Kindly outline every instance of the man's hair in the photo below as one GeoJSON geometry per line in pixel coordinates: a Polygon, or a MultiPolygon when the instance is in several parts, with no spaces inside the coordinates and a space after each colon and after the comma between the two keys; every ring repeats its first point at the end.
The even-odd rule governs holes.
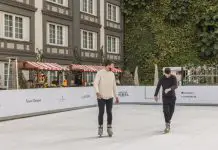
{"type": "Polygon", "coordinates": [[[104,63],[105,67],[106,66],[113,64],[113,62],[109,60],[106,60],[104,63]]]}
{"type": "Polygon", "coordinates": [[[171,69],[169,68],[165,68],[164,73],[166,74],[170,74],[171,73],[171,69]]]}

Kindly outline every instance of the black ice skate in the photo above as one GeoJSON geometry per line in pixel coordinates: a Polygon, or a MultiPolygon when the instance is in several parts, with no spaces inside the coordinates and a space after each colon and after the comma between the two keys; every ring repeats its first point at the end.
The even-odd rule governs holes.
{"type": "Polygon", "coordinates": [[[108,136],[110,137],[114,136],[113,135],[112,127],[110,126],[107,127],[108,136]]]}
{"type": "Polygon", "coordinates": [[[103,133],[103,126],[99,126],[98,131],[99,138],[100,137],[102,137],[103,133]]]}

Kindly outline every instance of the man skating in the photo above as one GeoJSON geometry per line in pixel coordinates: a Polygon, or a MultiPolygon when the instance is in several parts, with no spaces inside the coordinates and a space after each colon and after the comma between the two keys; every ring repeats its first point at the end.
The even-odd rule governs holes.
{"type": "Polygon", "coordinates": [[[159,92],[161,86],[162,86],[163,92],[162,91],[163,108],[164,115],[166,126],[165,130],[163,131],[166,133],[170,132],[170,126],[172,117],[174,112],[176,99],[175,90],[178,86],[177,85],[177,80],[175,76],[171,74],[171,72],[170,68],[165,68],[164,72],[164,76],[159,80],[154,96],[155,100],[158,101],[158,97],[157,96],[159,92]]]}
{"type": "Polygon", "coordinates": [[[116,103],[119,103],[119,100],[117,96],[116,95],[116,88],[117,90],[116,83],[116,79],[114,73],[111,71],[113,67],[114,69],[114,64],[108,60],[108,61],[105,62],[105,69],[98,71],[96,75],[94,83],[94,87],[96,91],[96,93],[98,104],[99,111],[98,118],[99,129],[98,132],[99,136],[102,136],[103,132],[103,120],[105,108],[106,105],[107,119],[107,131],[109,136],[111,136],[113,135],[112,126],[112,114],[113,98],[116,98],[116,103]]]}

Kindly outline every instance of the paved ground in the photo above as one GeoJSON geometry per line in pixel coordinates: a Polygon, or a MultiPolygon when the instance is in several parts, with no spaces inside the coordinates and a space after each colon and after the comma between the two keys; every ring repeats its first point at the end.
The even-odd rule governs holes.
{"type": "Polygon", "coordinates": [[[78,110],[56,114],[23,119],[0,123],[0,140],[1,150],[88,150],[86,149],[95,150],[176,150],[217,150],[218,146],[217,142],[218,136],[218,107],[198,107],[178,106],[173,120],[172,132],[166,135],[162,133],[164,126],[161,106],[146,106],[124,105],[114,106],[114,129],[115,135],[111,138],[107,137],[99,138],[96,136],[97,132],[97,108],[93,108],[78,110]]]}

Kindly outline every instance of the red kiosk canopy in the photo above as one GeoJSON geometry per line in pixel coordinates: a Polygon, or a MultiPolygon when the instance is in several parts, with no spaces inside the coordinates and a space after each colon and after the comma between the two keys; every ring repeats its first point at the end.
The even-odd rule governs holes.
{"type": "MultiPolygon", "coordinates": [[[[96,72],[105,68],[104,66],[100,66],[90,65],[83,65],[75,64],[71,64],[70,66],[70,70],[76,71],[87,72],[96,72]]],[[[123,71],[121,69],[117,68],[112,68],[112,71],[115,73],[120,73],[123,71]]]]}
{"type": "Polygon", "coordinates": [[[56,63],[48,63],[38,62],[24,61],[26,62],[21,62],[19,65],[20,68],[23,69],[27,69],[40,70],[55,71],[66,71],[70,69],[63,67],[60,65],[56,63]]]}

